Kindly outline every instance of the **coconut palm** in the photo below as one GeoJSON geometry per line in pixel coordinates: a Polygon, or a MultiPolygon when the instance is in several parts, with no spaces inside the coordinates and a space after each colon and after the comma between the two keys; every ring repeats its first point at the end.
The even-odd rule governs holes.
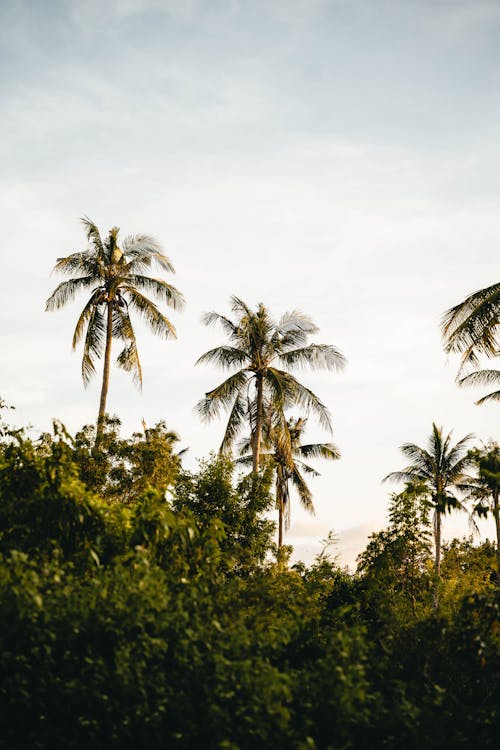
{"type": "Polygon", "coordinates": [[[327,408],[316,395],[293,376],[290,370],[309,366],[313,368],[342,369],[345,363],[343,355],[332,345],[308,344],[308,337],[319,330],[309,317],[296,310],[284,314],[278,322],[274,321],[268,310],[261,302],[253,312],[239,297],[232,296],[232,312],[236,314],[236,321],[215,312],[205,314],[202,321],[207,325],[220,324],[228,337],[230,344],[211,349],[199,358],[196,364],[215,364],[224,369],[237,369],[227,379],[206,394],[196,407],[202,419],[209,420],[219,415],[224,410],[229,410],[229,418],[220,448],[221,452],[229,452],[246,419],[250,422],[253,473],[258,471],[261,446],[265,404],[269,404],[284,424],[284,411],[287,406],[296,405],[316,414],[323,427],[331,431],[331,419],[327,408]]]}
{"type": "MultiPolygon", "coordinates": [[[[499,352],[498,336],[500,321],[500,282],[488,287],[477,291],[470,295],[462,302],[446,311],[442,321],[442,330],[446,353],[458,353],[462,354],[457,380],[460,386],[471,385],[500,385],[500,371],[494,369],[467,371],[479,367],[481,355],[489,358],[496,357],[499,352]]],[[[481,404],[490,400],[500,400],[500,390],[496,390],[479,399],[476,403],[481,404]]]]}
{"type": "Polygon", "coordinates": [[[442,427],[438,427],[433,423],[427,450],[412,443],[407,443],[401,446],[402,453],[410,460],[410,464],[402,470],[390,473],[383,481],[411,482],[425,485],[428,493],[427,499],[433,511],[433,520],[435,552],[433,606],[437,610],[439,599],[439,588],[441,553],[441,536],[442,516],[453,509],[466,510],[465,506],[457,496],[456,492],[468,492],[471,478],[467,475],[467,470],[474,464],[468,448],[473,435],[467,435],[454,445],[451,444],[451,433],[444,435],[442,427]]]}
{"type": "Polygon", "coordinates": [[[470,487],[470,496],[475,502],[472,513],[480,517],[485,517],[491,513],[494,518],[496,531],[497,545],[497,580],[500,580],[500,446],[496,443],[491,441],[480,449],[475,449],[470,452],[478,475],[472,480],[470,487]]]}
{"type": "MultiPolygon", "coordinates": [[[[340,459],[340,453],[337,447],[331,443],[300,444],[308,420],[301,417],[286,420],[284,425],[279,421],[264,430],[263,449],[261,456],[262,462],[269,462],[275,471],[276,505],[278,512],[278,547],[283,546],[284,530],[289,530],[291,515],[290,486],[294,487],[302,505],[309,513],[314,514],[314,509],[311,491],[303,475],[319,476],[318,472],[302,459],[323,458],[329,460],[340,459]]],[[[238,451],[241,457],[237,459],[237,463],[251,463],[252,455],[245,455],[251,447],[251,440],[247,439],[240,442],[238,451]]]]}
{"type": "Polygon", "coordinates": [[[117,365],[131,374],[138,385],[142,387],[142,371],[138,353],[135,333],[130,316],[131,312],[138,314],[149,326],[155,334],[165,337],[175,337],[175,328],[169,320],[144,293],[152,294],[158,300],[175,309],[180,309],[184,302],[182,294],[174,287],[163,280],[144,274],[155,264],[164,271],[175,272],[171,262],[163,253],[157,240],[146,234],[130,235],[125,238],[120,248],[118,244],[118,228],[111,229],[106,239],[102,240],[97,226],[85,216],[82,221],[89,245],[87,249],[58,259],[53,270],[73,277],[59,284],[47,301],[46,311],[56,310],[71,302],[80,291],[90,290],[90,295],[78,319],[74,333],[72,345],[74,350],[84,336],[82,376],[85,387],[95,373],[95,362],[104,355],[104,360],[98,420],[98,433],[105,414],[110,372],[112,339],[118,339],[124,345],[116,361],[117,365]]]}

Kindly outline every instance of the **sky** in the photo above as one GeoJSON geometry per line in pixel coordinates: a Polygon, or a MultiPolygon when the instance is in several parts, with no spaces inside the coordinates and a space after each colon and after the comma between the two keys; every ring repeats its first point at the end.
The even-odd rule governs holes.
{"type": "MultiPolygon", "coordinates": [[[[228,315],[231,294],[253,306],[262,301],[276,317],[294,308],[310,315],[320,329],[313,341],[337,346],[349,361],[344,373],[303,371],[299,376],[329,406],[334,426],[331,437],[310,420],[309,440],[334,441],[343,453],[340,461],[317,466],[322,476],[314,480],[315,518],[294,505],[288,541],[295,546],[295,556],[310,560],[331,529],[339,535],[339,559],[352,567],[370,532],[384,527],[390,488],[380,479],[405,465],[398,446],[407,441],[424,446],[434,421],[457,439],[474,432],[478,442],[498,438],[497,405],[474,406],[484,392],[456,387],[457,360],[444,354],[438,325],[444,310],[497,280],[500,227],[500,0],[44,0],[2,0],[0,7],[0,210],[3,268],[0,302],[1,398],[16,407],[12,421],[44,432],[57,417],[73,432],[97,417],[99,379],[85,391],[80,378],[81,352],[71,352],[72,331],[85,298],[56,313],[44,313],[45,301],[60,279],[50,273],[57,258],[86,247],[80,217],[87,214],[105,233],[116,224],[126,234],[145,232],[157,237],[177,270],[173,282],[188,299],[184,313],[170,312],[179,338],[165,342],[138,328],[144,379],[141,393],[120,370],[113,370],[107,409],[122,418],[125,434],[162,419],[180,434],[190,470],[221,443],[224,422],[201,423],[193,408],[203,394],[222,380],[222,372],[193,364],[206,349],[224,343],[223,332],[203,327],[200,316],[211,309],[228,315]]],[[[468,533],[467,524],[452,516],[445,521],[444,537],[468,533]]],[[[482,524],[483,537],[494,538],[493,522],[482,524]]]]}

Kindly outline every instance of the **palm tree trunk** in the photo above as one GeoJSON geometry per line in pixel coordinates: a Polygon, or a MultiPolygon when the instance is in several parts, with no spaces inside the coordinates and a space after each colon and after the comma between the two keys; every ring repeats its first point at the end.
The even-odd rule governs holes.
{"type": "Polygon", "coordinates": [[[493,498],[493,513],[495,521],[496,528],[497,546],[497,582],[500,582],[500,518],[499,497],[499,493],[494,491],[493,498]]]}
{"type": "Polygon", "coordinates": [[[434,531],[435,551],[435,563],[433,593],[433,609],[438,610],[439,600],[440,569],[441,559],[441,514],[437,508],[436,511],[434,531]]]}
{"type": "Polygon", "coordinates": [[[284,508],[283,499],[280,495],[278,508],[279,512],[278,538],[278,548],[281,548],[283,545],[283,537],[284,515],[284,508]]]}
{"type": "Polygon", "coordinates": [[[108,390],[110,371],[111,350],[112,340],[112,316],[113,312],[112,303],[108,301],[107,306],[107,321],[106,340],[103,373],[100,402],[97,425],[97,435],[99,436],[102,431],[104,417],[106,410],[106,403],[108,390]]]}
{"type": "Polygon", "coordinates": [[[252,442],[253,474],[257,473],[259,469],[261,440],[263,417],[263,382],[261,373],[256,373],[257,387],[257,409],[255,431],[252,442]]]}
{"type": "Polygon", "coordinates": [[[416,595],[415,590],[416,568],[415,549],[413,546],[412,551],[410,569],[410,596],[412,611],[413,616],[416,617],[416,595]]]}

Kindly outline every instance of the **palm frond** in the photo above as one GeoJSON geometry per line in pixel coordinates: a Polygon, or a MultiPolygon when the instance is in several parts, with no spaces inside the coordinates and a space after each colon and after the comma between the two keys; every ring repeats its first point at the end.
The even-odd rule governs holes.
{"type": "Polygon", "coordinates": [[[160,242],[155,238],[146,234],[137,234],[133,235],[129,235],[123,240],[122,247],[123,252],[127,260],[126,268],[127,272],[132,273],[144,271],[151,268],[154,263],[161,269],[171,273],[175,273],[175,269],[172,263],[168,257],[164,255],[160,242]]]}
{"type": "Polygon", "coordinates": [[[86,251],[74,253],[66,257],[62,257],[58,258],[52,272],[62,273],[60,274],[68,275],[77,273],[84,276],[93,276],[97,282],[99,275],[99,266],[97,262],[95,252],[86,251]]]}
{"type": "Polygon", "coordinates": [[[318,332],[318,328],[312,321],[310,317],[297,310],[293,310],[285,313],[280,319],[273,333],[270,343],[273,350],[276,354],[280,354],[285,351],[302,347],[307,343],[308,336],[318,332]]]}
{"type": "Polygon", "coordinates": [[[87,302],[79,316],[73,336],[72,345],[73,350],[75,349],[81,338],[86,324],[90,319],[94,307],[98,305],[98,301],[101,294],[101,290],[100,288],[95,291],[87,302]]]}
{"type": "Polygon", "coordinates": [[[98,228],[94,222],[90,220],[86,215],[81,218],[81,222],[84,228],[87,238],[93,245],[95,249],[100,256],[104,254],[104,247],[98,228]]]}
{"type": "Polygon", "coordinates": [[[457,381],[460,386],[467,386],[488,385],[500,383],[500,370],[483,369],[471,373],[461,378],[457,381]]]}
{"type": "Polygon", "coordinates": [[[165,338],[173,337],[176,338],[175,328],[165,315],[162,314],[151,300],[140,293],[138,290],[131,286],[122,285],[122,292],[127,295],[129,307],[135,310],[148,324],[154,333],[165,338]]]}
{"type": "Polygon", "coordinates": [[[446,311],[442,319],[442,334],[445,341],[445,352],[462,352],[461,371],[468,365],[477,366],[479,362],[479,355],[494,356],[498,353],[498,344],[496,336],[500,318],[500,283],[495,283],[489,287],[477,291],[470,295],[462,302],[446,311]]]}
{"type": "MultiPolygon", "coordinates": [[[[457,383],[461,386],[466,386],[489,385],[500,382],[500,370],[480,370],[470,373],[470,374],[459,379],[457,383]]],[[[495,391],[480,398],[475,404],[480,405],[488,401],[495,401],[500,400],[500,391],[495,391]]]]}
{"type": "Polygon", "coordinates": [[[481,405],[487,402],[488,401],[500,401],[500,391],[495,391],[482,397],[479,400],[475,401],[476,405],[481,405]]]}
{"type": "Polygon", "coordinates": [[[312,500],[312,494],[302,475],[296,466],[295,467],[291,474],[290,479],[297,492],[300,501],[305,510],[311,514],[314,514],[314,508],[312,500]]]}
{"type": "Polygon", "coordinates": [[[251,442],[250,437],[246,436],[240,439],[237,443],[235,447],[235,452],[238,457],[243,457],[251,452],[251,442]]]}
{"type": "Polygon", "coordinates": [[[338,349],[330,345],[310,344],[308,346],[281,353],[279,356],[279,360],[288,367],[302,369],[306,367],[317,368],[323,368],[329,370],[342,370],[345,366],[346,362],[345,358],[338,349]]]}
{"type": "Polygon", "coordinates": [[[307,335],[313,335],[319,331],[318,327],[313,322],[311,318],[307,315],[298,310],[284,312],[280,319],[277,326],[277,330],[280,335],[284,335],[289,332],[296,331],[300,331],[307,335]]]}
{"type": "Polygon", "coordinates": [[[286,403],[294,403],[300,407],[312,412],[317,416],[322,427],[332,433],[331,417],[327,408],[317,396],[313,392],[298,381],[291,374],[280,371],[273,368],[269,368],[268,373],[272,370],[273,372],[278,373],[285,382],[286,386],[286,403]]]}
{"type": "Polygon", "coordinates": [[[138,353],[135,337],[123,348],[116,361],[118,366],[125,371],[132,373],[133,381],[140,389],[142,386],[142,370],[138,353]]]}
{"type": "Polygon", "coordinates": [[[453,510],[459,510],[466,513],[468,517],[468,523],[469,527],[474,535],[479,535],[479,528],[472,515],[469,511],[465,504],[458,498],[454,495],[448,494],[446,498],[446,505],[443,512],[450,512],[453,510]]]}
{"type": "Polygon", "coordinates": [[[399,447],[405,457],[409,459],[415,470],[423,474],[431,476],[433,471],[434,465],[433,457],[429,452],[414,444],[410,443],[406,443],[399,447]]]}
{"type": "Polygon", "coordinates": [[[232,311],[238,313],[240,316],[244,316],[250,319],[253,315],[251,309],[247,306],[245,302],[238,297],[233,294],[230,299],[231,303],[231,307],[232,311]]]}
{"type": "MultiPolygon", "coordinates": [[[[266,391],[269,392],[269,399],[272,404],[273,414],[275,416],[282,413],[287,403],[287,399],[290,395],[291,389],[290,385],[291,377],[289,374],[271,367],[269,367],[266,373],[264,383],[266,391]]],[[[295,389],[293,391],[295,395],[295,389]]]]}
{"type": "Polygon", "coordinates": [[[94,276],[86,276],[64,281],[59,284],[48,299],[46,303],[45,311],[51,311],[59,309],[74,300],[75,296],[82,290],[87,289],[91,286],[95,285],[96,280],[94,276]]]}
{"type": "Polygon", "coordinates": [[[246,352],[237,348],[228,346],[221,346],[210,350],[205,353],[196,361],[195,365],[204,364],[213,364],[217,365],[223,369],[229,369],[233,367],[241,367],[246,364],[249,364],[249,358],[246,352]]]}
{"type": "Polygon", "coordinates": [[[299,451],[302,456],[306,458],[322,458],[328,460],[336,460],[340,459],[341,455],[338,447],[331,443],[318,443],[316,444],[308,444],[300,446],[299,451]]]}
{"type": "Polygon", "coordinates": [[[203,324],[207,326],[211,326],[219,323],[223,329],[224,332],[232,339],[237,336],[238,330],[237,325],[225,316],[221,315],[214,311],[212,311],[203,314],[201,319],[203,324]]]}
{"type": "Polygon", "coordinates": [[[106,334],[107,324],[100,305],[95,305],[89,315],[82,359],[82,378],[85,386],[87,386],[95,372],[94,360],[101,357],[104,349],[106,334]]]}
{"type": "Polygon", "coordinates": [[[411,468],[398,471],[392,472],[383,478],[381,482],[401,483],[406,484],[412,482],[420,482],[421,478],[419,473],[411,468]]]}
{"type": "Polygon", "coordinates": [[[119,339],[125,341],[133,340],[135,337],[131,322],[127,304],[124,301],[122,305],[113,304],[112,313],[112,333],[113,339],[119,339]]]}
{"type": "Polygon", "coordinates": [[[305,463],[296,459],[295,460],[295,464],[304,472],[314,477],[318,477],[322,475],[318,471],[317,470],[305,463]]]}
{"type": "Polygon", "coordinates": [[[245,370],[241,370],[228,378],[218,386],[207,393],[205,397],[197,405],[196,409],[200,416],[205,421],[209,420],[214,417],[219,416],[220,412],[231,408],[238,397],[246,386],[249,378],[249,373],[245,370]]]}
{"type": "Polygon", "coordinates": [[[283,333],[280,333],[279,329],[276,329],[273,334],[270,341],[270,348],[274,356],[279,356],[284,352],[294,349],[303,347],[307,344],[308,334],[298,328],[289,330],[283,333]]]}
{"type": "Polygon", "coordinates": [[[182,310],[185,304],[185,299],[181,292],[164,280],[138,274],[127,274],[120,282],[132,286],[141,291],[151,294],[166,305],[176,310],[182,310]]]}
{"type": "Polygon", "coordinates": [[[246,402],[245,395],[240,388],[240,390],[237,394],[230,412],[223,438],[220,447],[220,452],[226,454],[230,453],[235,440],[242,428],[244,419],[246,415],[246,402]]]}
{"type": "MultiPolygon", "coordinates": [[[[234,459],[234,463],[238,465],[248,466],[252,466],[253,461],[253,457],[251,454],[249,455],[240,456],[234,459]]],[[[263,454],[261,454],[261,458],[263,458],[263,454]]]]}
{"type": "Polygon", "coordinates": [[[470,443],[475,437],[471,432],[460,440],[449,450],[444,458],[449,468],[448,470],[450,474],[461,474],[474,463],[474,459],[469,454],[470,443]]]}

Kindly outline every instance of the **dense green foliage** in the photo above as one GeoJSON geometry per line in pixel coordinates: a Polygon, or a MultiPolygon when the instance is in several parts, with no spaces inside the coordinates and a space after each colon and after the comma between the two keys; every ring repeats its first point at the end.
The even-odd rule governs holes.
{"type": "Polygon", "coordinates": [[[2,711],[0,746],[11,749],[216,748],[228,750],[283,747],[297,749],[494,747],[500,730],[500,628],[495,546],[455,541],[443,548],[440,612],[432,610],[432,559],[428,511],[417,486],[391,498],[388,528],[371,538],[356,574],[345,572],[324,553],[311,567],[287,564],[285,547],[277,554],[273,526],[264,512],[273,506],[270,473],[238,479],[228,459],[213,457],[193,473],[183,471],[175,451],[177,438],[162,424],[126,440],[120,437],[118,422],[110,420],[97,450],[91,428],[85,428],[73,439],[59,426],[36,442],[3,426],[0,447],[0,696],[2,711]]]}

